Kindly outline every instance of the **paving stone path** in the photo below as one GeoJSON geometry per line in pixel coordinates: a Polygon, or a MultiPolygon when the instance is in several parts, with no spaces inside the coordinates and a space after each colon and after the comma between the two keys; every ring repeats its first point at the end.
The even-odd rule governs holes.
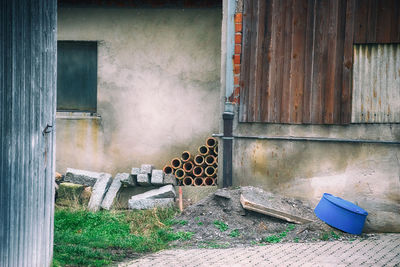
{"type": "Polygon", "coordinates": [[[400,234],[381,234],[376,238],[371,238],[366,240],[322,242],[310,243],[292,243],[272,244],[264,246],[253,246],[245,248],[211,249],[175,249],[162,251],[118,266],[131,267],[138,266],[142,267],[149,266],[153,267],[160,266],[227,266],[231,267],[236,266],[400,266],[400,234]]]}

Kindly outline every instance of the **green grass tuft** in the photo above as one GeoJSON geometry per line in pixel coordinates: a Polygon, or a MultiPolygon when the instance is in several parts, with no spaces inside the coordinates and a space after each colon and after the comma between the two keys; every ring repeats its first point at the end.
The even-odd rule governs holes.
{"type": "Polygon", "coordinates": [[[223,232],[229,229],[228,225],[225,223],[221,221],[216,220],[215,222],[214,220],[214,225],[222,232],[223,232]]]}
{"type": "Polygon", "coordinates": [[[102,211],[94,213],[83,210],[56,209],[54,220],[54,253],[53,266],[104,266],[120,260],[130,255],[137,253],[158,251],[167,247],[169,241],[181,239],[186,240],[194,234],[182,232],[174,233],[166,222],[174,217],[177,211],[174,209],[170,208],[168,209],[163,209],[140,211],[102,211]]]}
{"type": "Polygon", "coordinates": [[[230,237],[234,238],[239,236],[240,234],[238,229],[236,229],[232,231],[231,232],[229,235],[230,237]]]}

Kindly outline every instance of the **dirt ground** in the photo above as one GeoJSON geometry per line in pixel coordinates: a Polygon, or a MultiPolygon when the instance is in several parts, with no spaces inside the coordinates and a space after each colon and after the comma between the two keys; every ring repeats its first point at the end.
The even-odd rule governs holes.
{"type": "Polygon", "coordinates": [[[184,241],[180,240],[172,243],[172,246],[183,247],[205,247],[210,248],[239,247],[253,245],[261,245],[270,243],[289,242],[310,242],[334,240],[350,240],[370,238],[374,238],[373,234],[352,235],[331,227],[320,220],[314,214],[313,209],[306,204],[296,199],[288,198],[275,195],[253,187],[243,187],[229,190],[225,189],[220,189],[194,205],[188,207],[175,219],[174,230],[193,233],[191,239],[184,241]],[[267,199],[272,199],[274,206],[279,209],[282,206],[288,207],[299,216],[312,220],[313,222],[301,225],[291,223],[265,215],[243,209],[240,203],[240,197],[241,193],[248,193],[253,191],[265,195],[267,199]]]}

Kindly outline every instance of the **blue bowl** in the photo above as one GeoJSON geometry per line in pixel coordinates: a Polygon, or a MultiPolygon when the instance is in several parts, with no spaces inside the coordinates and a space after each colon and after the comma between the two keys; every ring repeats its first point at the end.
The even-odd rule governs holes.
{"type": "Polygon", "coordinates": [[[320,201],[314,211],[317,217],[329,225],[336,228],[348,233],[355,234],[361,234],[368,212],[354,204],[348,201],[344,200],[340,198],[327,193],[324,193],[320,201]]]}

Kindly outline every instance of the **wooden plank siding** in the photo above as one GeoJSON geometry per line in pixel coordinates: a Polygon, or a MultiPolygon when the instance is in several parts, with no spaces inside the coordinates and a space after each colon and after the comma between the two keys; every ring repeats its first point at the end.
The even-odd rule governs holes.
{"type": "Polygon", "coordinates": [[[384,0],[327,0],[323,1],[313,0],[244,0],[243,46],[240,83],[242,87],[239,116],[240,122],[258,122],[304,124],[347,124],[351,122],[353,43],[378,42],[399,42],[400,21],[399,17],[400,1],[384,0]]]}

